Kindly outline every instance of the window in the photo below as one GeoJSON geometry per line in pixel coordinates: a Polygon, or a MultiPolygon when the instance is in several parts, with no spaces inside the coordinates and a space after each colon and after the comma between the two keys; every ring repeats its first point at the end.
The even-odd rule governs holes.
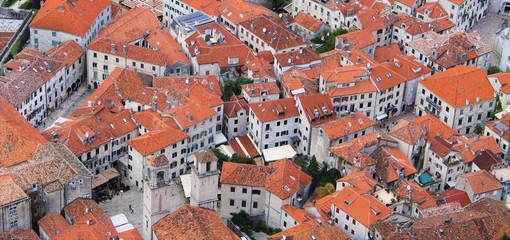
{"type": "Polygon", "coordinates": [[[57,46],[58,42],[53,40],[52,43],[53,48],[54,47],[57,46]]]}
{"type": "Polygon", "coordinates": [[[108,55],[105,55],[104,58],[104,60],[108,60],[108,55]]]}
{"type": "Polygon", "coordinates": [[[253,202],[253,208],[258,208],[258,202],[253,202]]]}
{"type": "Polygon", "coordinates": [[[259,190],[252,190],[252,194],[255,195],[260,195],[261,193],[261,191],[259,190]]]}
{"type": "Polygon", "coordinates": [[[57,36],[57,33],[56,32],[52,32],[52,36],[55,37],[57,36]]]}
{"type": "Polygon", "coordinates": [[[247,193],[247,188],[243,188],[242,191],[242,193],[247,193]]]}
{"type": "Polygon", "coordinates": [[[97,58],[97,53],[95,51],[93,54],[94,59],[95,58],[97,58]]]}
{"type": "Polygon", "coordinates": [[[231,187],[230,190],[230,192],[235,192],[235,187],[231,187]]]}
{"type": "Polygon", "coordinates": [[[243,200],[241,206],[242,207],[246,207],[246,202],[247,201],[243,200]]]}
{"type": "Polygon", "coordinates": [[[234,199],[230,199],[230,206],[234,206],[235,202],[234,199]]]}

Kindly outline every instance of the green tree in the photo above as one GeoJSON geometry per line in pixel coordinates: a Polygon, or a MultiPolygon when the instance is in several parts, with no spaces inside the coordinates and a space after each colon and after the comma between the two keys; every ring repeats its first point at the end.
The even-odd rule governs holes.
{"type": "Polygon", "coordinates": [[[213,152],[218,159],[217,166],[220,171],[221,171],[223,163],[223,162],[231,160],[230,159],[227,155],[223,154],[220,150],[216,149],[212,149],[213,152]]]}
{"type": "Polygon", "coordinates": [[[240,77],[234,80],[224,82],[223,87],[223,96],[225,100],[229,100],[232,95],[237,95],[241,94],[242,90],[242,85],[246,84],[253,83],[253,80],[249,78],[240,77]]]}
{"type": "Polygon", "coordinates": [[[277,9],[283,7],[285,4],[285,0],[270,0],[271,5],[273,9],[277,9]]]}
{"type": "Polygon", "coordinates": [[[328,195],[334,192],[335,191],[335,187],[333,184],[329,183],[328,183],[323,186],[320,186],[315,189],[313,195],[316,198],[320,198],[324,196],[328,195]]]}
{"type": "Polygon", "coordinates": [[[252,230],[252,223],[250,219],[250,216],[243,210],[239,211],[241,212],[231,214],[232,216],[231,221],[239,227],[241,231],[247,234],[251,237],[253,233],[252,230]]]}
{"type": "Polygon", "coordinates": [[[313,178],[316,183],[319,179],[320,177],[320,167],[318,161],[317,161],[315,156],[312,156],[312,157],[309,162],[309,164],[305,171],[305,172],[313,178]]]}
{"type": "Polygon", "coordinates": [[[318,184],[319,186],[323,186],[327,184],[328,183],[336,184],[336,179],[337,181],[340,177],[341,179],[341,174],[339,170],[334,168],[333,168],[331,169],[330,169],[323,174],[322,174],[318,184]]]}
{"type": "Polygon", "coordinates": [[[255,165],[256,163],[255,162],[252,158],[248,158],[240,156],[238,153],[234,153],[230,159],[230,162],[238,163],[247,164],[255,165]]]}
{"type": "Polygon", "coordinates": [[[493,74],[501,72],[501,71],[498,66],[490,66],[487,71],[487,73],[490,74],[488,75],[493,74]]]}
{"type": "Polygon", "coordinates": [[[510,236],[509,235],[505,233],[501,238],[501,240],[510,240],[510,236]]]}
{"type": "Polygon", "coordinates": [[[483,134],[483,130],[484,130],[482,126],[483,125],[477,124],[474,129],[474,133],[478,135],[482,135],[483,134]]]}
{"type": "Polygon", "coordinates": [[[312,39],[312,42],[319,44],[324,44],[318,48],[317,48],[316,52],[320,54],[334,49],[335,47],[336,37],[340,35],[344,34],[348,32],[348,30],[343,28],[339,28],[337,29],[336,29],[332,32],[326,32],[328,31],[323,32],[321,36],[318,36],[312,39]]]}

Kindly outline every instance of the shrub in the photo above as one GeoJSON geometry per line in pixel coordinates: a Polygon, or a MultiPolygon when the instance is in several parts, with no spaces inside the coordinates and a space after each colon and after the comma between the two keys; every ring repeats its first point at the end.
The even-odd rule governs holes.
{"type": "Polygon", "coordinates": [[[40,9],[40,1],[36,0],[27,0],[22,4],[21,4],[19,8],[21,9],[30,10],[35,10],[40,9]]]}

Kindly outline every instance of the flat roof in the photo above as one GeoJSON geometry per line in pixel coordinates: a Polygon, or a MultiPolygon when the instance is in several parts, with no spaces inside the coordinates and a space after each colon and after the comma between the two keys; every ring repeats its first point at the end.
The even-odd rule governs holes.
{"type": "Polygon", "coordinates": [[[275,147],[262,150],[264,158],[264,159],[266,163],[278,160],[287,158],[291,159],[298,153],[289,145],[285,145],[283,146],[275,147]]]}
{"type": "Polygon", "coordinates": [[[198,11],[186,15],[174,18],[170,25],[170,28],[174,29],[178,26],[179,27],[181,31],[188,32],[195,30],[195,27],[206,24],[207,23],[213,22],[213,19],[206,14],[200,11],[198,11]]]}

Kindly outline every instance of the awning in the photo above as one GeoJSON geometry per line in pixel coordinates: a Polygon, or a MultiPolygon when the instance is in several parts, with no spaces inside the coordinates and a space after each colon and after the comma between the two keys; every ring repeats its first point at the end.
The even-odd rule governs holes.
{"type": "Polygon", "coordinates": [[[110,168],[94,176],[92,180],[92,187],[93,189],[106,183],[110,180],[119,176],[120,176],[120,173],[114,168],[110,168]]]}
{"type": "Polygon", "coordinates": [[[288,158],[290,159],[294,157],[297,154],[295,150],[289,145],[285,145],[283,146],[282,146],[266,149],[263,150],[264,159],[266,163],[269,162],[288,158]]]}
{"type": "Polygon", "coordinates": [[[456,182],[454,181],[450,181],[448,182],[445,183],[451,188],[454,188],[456,186],[456,182]]]}
{"type": "Polygon", "coordinates": [[[108,182],[108,181],[105,177],[104,175],[100,174],[96,175],[95,175],[92,180],[92,187],[93,189],[108,182]]]}
{"type": "Polygon", "coordinates": [[[216,146],[223,144],[227,142],[227,138],[223,135],[224,134],[220,132],[215,135],[214,141],[216,146]]]}
{"type": "Polygon", "coordinates": [[[388,115],[387,114],[383,114],[378,116],[375,118],[379,121],[384,119],[388,117],[388,115]]]}

